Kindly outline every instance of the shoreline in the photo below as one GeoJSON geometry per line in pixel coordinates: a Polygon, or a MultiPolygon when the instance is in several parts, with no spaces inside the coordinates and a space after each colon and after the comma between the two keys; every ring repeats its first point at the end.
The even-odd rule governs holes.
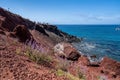
{"type": "MultiPolygon", "coordinates": [[[[79,52],[82,53],[82,55],[85,55],[89,57],[89,59],[91,59],[90,56],[92,56],[95,55],[96,56],[96,59],[95,59],[96,61],[101,61],[103,57],[104,58],[104,57],[107,57],[110,58],[116,61],[120,62],[120,59],[118,57],[120,56],[116,54],[116,55],[113,54],[111,53],[111,55],[114,55],[114,57],[111,56],[110,55],[106,55],[106,53],[96,52],[94,50],[96,49],[100,49],[96,47],[98,45],[92,43],[92,44],[90,44],[86,42],[84,43],[84,40],[83,40],[83,43],[79,42],[78,43],[77,42],[74,42],[72,44],[79,52]],[[89,49],[92,49],[93,51],[92,52],[89,49]],[[86,50],[88,50],[87,52],[86,50]],[[79,49],[82,48],[82,49],[79,49]],[[86,48],[84,49],[84,48],[86,48]],[[82,51],[82,50],[84,50],[82,51]],[[115,57],[115,56],[117,56],[115,57]]],[[[102,47],[102,44],[101,47],[102,47]]]]}

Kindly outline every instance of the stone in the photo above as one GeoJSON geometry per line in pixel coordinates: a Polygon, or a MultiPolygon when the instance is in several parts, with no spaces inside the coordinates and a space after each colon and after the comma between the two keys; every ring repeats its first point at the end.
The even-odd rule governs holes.
{"type": "Polygon", "coordinates": [[[62,58],[66,58],[67,60],[76,61],[78,60],[81,55],[80,54],[70,43],[61,43],[57,44],[54,48],[54,52],[57,53],[58,56],[62,58]]]}
{"type": "Polygon", "coordinates": [[[27,28],[26,26],[22,25],[17,25],[13,31],[18,38],[19,38],[20,42],[26,42],[24,41],[32,39],[32,35],[31,34],[27,28]]]}

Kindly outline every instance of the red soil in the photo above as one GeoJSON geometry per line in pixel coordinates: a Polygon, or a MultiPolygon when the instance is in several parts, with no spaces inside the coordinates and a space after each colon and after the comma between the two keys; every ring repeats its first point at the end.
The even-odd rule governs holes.
{"type": "MultiPolygon", "coordinates": [[[[5,43],[5,40],[9,39],[8,38],[2,35],[0,35],[0,44],[1,42],[0,47],[0,80],[67,80],[66,78],[62,77],[55,76],[57,75],[53,72],[52,73],[52,69],[44,66],[43,65],[39,65],[32,61],[27,57],[23,55],[19,55],[15,53],[16,49],[21,48],[24,46],[24,45],[20,43],[19,44],[7,45],[3,45],[8,43],[5,43]]],[[[12,43],[13,41],[11,42],[12,38],[11,40],[11,37],[8,41],[12,43]]]]}

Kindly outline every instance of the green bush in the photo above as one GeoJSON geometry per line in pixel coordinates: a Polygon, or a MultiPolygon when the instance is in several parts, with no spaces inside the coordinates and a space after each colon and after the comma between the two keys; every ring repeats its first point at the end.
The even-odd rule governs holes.
{"type": "Polygon", "coordinates": [[[40,64],[48,64],[52,62],[52,58],[48,55],[41,53],[42,54],[37,53],[39,54],[35,54],[34,56],[36,60],[37,63],[40,64]]]}
{"type": "Polygon", "coordinates": [[[45,66],[50,66],[50,65],[52,61],[52,57],[44,53],[41,53],[28,47],[25,53],[25,55],[29,57],[30,59],[34,61],[38,64],[47,65],[45,66]]]}

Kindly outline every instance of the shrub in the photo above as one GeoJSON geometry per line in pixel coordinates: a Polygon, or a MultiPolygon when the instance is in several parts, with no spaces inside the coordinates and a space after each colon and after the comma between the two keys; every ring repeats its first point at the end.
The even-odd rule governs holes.
{"type": "Polygon", "coordinates": [[[28,48],[27,46],[26,50],[25,55],[29,57],[30,58],[32,54],[32,51],[29,46],[28,48]]]}
{"type": "Polygon", "coordinates": [[[46,64],[47,65],[52,62],[52,58],[49,56],[45,54],[41,53],[41,54],[38,53],[33,56],[36,58],[36,62],[39,64],[46,64]]]}
{"type": "Polygon", "coordinates": [[[59,68],[56,72],[56,75],[59,76],[65,76],[65,72],[60,69],[59,68]]]}
{"type": "Polygon", "coordinates": [[[66,72],[60,69],[59,68],[56,72],[56,75],[59,76],[64,76],[70,80],[82,80],[84,79],[79,79],[79,78],[73,75],[68,72],[66,72]]]}
{"type": "Polygon", "coordinates": [[[56,66],[57,69],[60,69],[67,72],[70,64],[69,65],[69,61],[66,61],[68,60],[58,58],[58,64],[56,66]]]}
{"type": "Polygon", "coordinates": [[[38,64],[42,64],[42,65],[50,67],[52,61],[52,57],[48,55],[45,53],[41,53],[38,51],[34,49],[32,49],[29,47],[28,47],[25,53],[25,55],[29,57],[30,59],[34,61],[38,64]]]}
{"type": "Polygon", "coordinates": [[[19,48],[16,49],[16,54],[20,54],[21,53],[21,49],[19,48]]]}

